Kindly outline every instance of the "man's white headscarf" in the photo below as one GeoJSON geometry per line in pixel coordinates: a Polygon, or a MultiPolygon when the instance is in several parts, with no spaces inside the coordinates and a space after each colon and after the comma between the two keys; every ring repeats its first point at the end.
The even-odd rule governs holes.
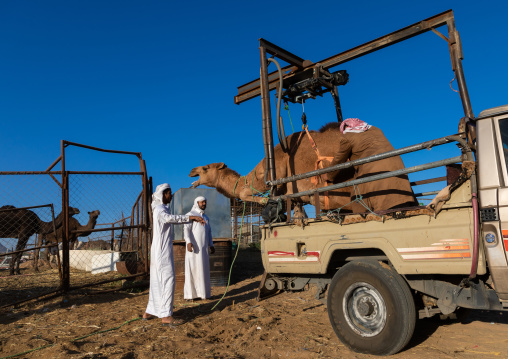
{"type": "Polygon", "coordinates": [[[152,210],[154,210],[156,206],[162,204],[163,192],[167,189],[171,189],[170,185],[166,183],[164,183],[157,186],[155,191],[152,196],[152,205],[151,203],[152,210]]]}
{"type": "Polygon", "coordinates": [[[195,211],[201,214],[205,213],[204,212],[204,210],[200,209],[198,201],[199,202],[206,201],[206,198],[202,196],[200,196],[195,199],[194,204],[191,210],[191,211],[195,211]]]}

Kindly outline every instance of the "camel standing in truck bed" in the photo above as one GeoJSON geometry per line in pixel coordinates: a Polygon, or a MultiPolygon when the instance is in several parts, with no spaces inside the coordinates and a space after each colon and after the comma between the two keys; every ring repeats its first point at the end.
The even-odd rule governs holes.
{"type": "MultiPolygon", "coordinates": [[[[311,171],[317,169],[319,162],[320,168],[328,166],[335,155],[348,152],[340,144],[347,145],[350,134],[341,134],[338,123],[330,123],[317,132],[311,131],[311,135],[319,150],[319,158],[316,150],[311,147],[311,142],[304,133],[296,133],[287,137],[289,145],[289,153],[284,153],[278,144],[274,150],[276,177],[280,178],[311,171]]],[[[398,176],[361,185],[355,188],[350,187],[329,191],[319,196],[320,206],[324,210],[341,208],[344,212],[365,212],[367,204],[351,203],[358,195],[371,199],[368,203],[369,209],[375,211],[381,211],[407,204],[413,205],[415,201],[407,176],[398,176]]],[[[254,196],[259,192],[264,192],[269,189],[264,182],[265,168],[264,159],[245,177],[229,169],[222,162],[194,168],[190,173],[191,177],[200,176],[199,180],[193,183],[193,187],[204,185],[215,188],[227,197],[262,203],[267,199],[254,196]]],[[[277,187],[276,195],[291,194],[306,191],[336,183],[340,183],[361,177],[405,168],[399,155],[391,158],[340,170],[332,182],[326,182],[321,178],[326,176],[307,178],[277,187]]],[[[394,149],[384,135],[379,129],[372,127],[372,129],[358,136],[371,136],[370,143],[356,144],[351,155],[352,160],[366,157],[362,151],[367,152],[367,156],[374,155],[394,149]],[[364,147],[368,147],[368,151],[364,151],[364,147]],[[371,143],[375,145],[369,147],[371,143]]],[[[314,204],[314,196],[301,196],[296,202],[302,204],[309,203],[314,204]]],[[[343,157],[338,163],[348,159],[343,157]]]]}
{"type": "MultiPolygon", "coordinates": [[[[215,188],[228,198],[236,198],[246,201],[251,201],[263,204],[267,199],[254,196],[270,189],[265,185],[265,160],[263,159],[247,176],[241,176],[236,172],[230,169],[223,163],[214,163],[192,169],[189,176],[194,177],[200,176],[198,180],[193,183],[193,188],[202,185],[215,188]]],[[[305,133],[297,132],[287,137],[289,153],[285,153],[279,144],[274,149],[276,178],[280,178],[311,171],[316,169],[318,157],[315,151],[311,146],[310,140],[305,133]]],[[[331,123],[322,127],[319,132],[309,131],[319,150],[320,155],[329,159],[322,162],[325,168],[337,151],[341,135],[338,123],[331,123]]],[[[303,179],[277,187],[277,195],[296,193],[325,186],[327,184],[320,178],[315,177],[303,179]]],[[[320,194],[320,204],[323,209],[337,208],[345,206],[351,201],[351,194],[355,191],[350,187],[328,192],[328,200],[320,194]]],[[[337,183],[352,180],[354,175],[354,170],[350,168],[341,172],[334,182],[337,183]]],[[[314,204],[314,196],[304,196],[294,200],[298,202],[314,204]]],[[[348,205],[344,210],[350,209],[348,205]]]]}

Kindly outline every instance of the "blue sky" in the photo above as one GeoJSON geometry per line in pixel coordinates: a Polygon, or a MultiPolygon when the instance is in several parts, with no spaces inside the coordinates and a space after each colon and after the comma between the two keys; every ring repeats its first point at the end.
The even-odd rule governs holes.
{"type": "MultiPolygon", "coordinates": [[[[276,2],[272,1],[186,1],[41,1],[8,0],[0,2],[0,116],[2,126],[0,133],[0,171],[44,170],[59,156],[61,139],[103,148],[141,152],[154,183],[169,182],[175,190],[189,186],[193,180],[187,176],[192,168],[214,162],[223,162],[242,174],[248,173],[264,156],[261,129],[261,110],[259,97],[237,106],[232,102],[238,86],[259,77],[258,39],[262,37],[304,58],[315,62],[452,8],[463,45],[465,74],[474,112],[508,103],[506,86],[508,80],[505,20],[508,7],[506,1],[315,1],[276,2]]],[[[453,75],[446,43],[431,32],[333,69],[347,69],[351,82],[339,89],[344,116],[360,118],[382,129],[396,149],[454,133],[463,114],[459,96],[448,87],[453,75]]],[[[87,170],[136,171],[139,167],[134,157],[103,154],[71,148],[68,152],[68,170],[87,170]]],[[[310,129],[316,129],[336,118],[330,96],[305,104],[310,129]]],[[[458,152],[449,147],[403,158],[407,167],[425,160],[457,156],[458,152]]],[[[295,128],[300,126],[301,106],[292,105],[291,113],[295,128]]],[[[285,114],[286,134],[292,133],[285,114]]]]}

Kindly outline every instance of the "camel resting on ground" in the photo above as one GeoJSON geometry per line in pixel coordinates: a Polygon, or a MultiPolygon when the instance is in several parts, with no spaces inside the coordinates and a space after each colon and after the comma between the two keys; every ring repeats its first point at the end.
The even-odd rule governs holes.
{"type": "MultiPolygon", "coordinates": [[[[236,172],[230,169],[223,163],[215,163],[194,168],[190,172],[189,177],[200,177],[192,184],[194,188],[200,185],[216,188],[219,192],[229,198],[237,198],[242,200],[255,202],[263,204],[267,199],[255,195],[269,190],[265,183],[265,160],[263,159],[247,176],[241,176],[236,172]]],[[[285,154],[279,144],[274,149],[276,178],[280,178],[311,171],[316,169],[318,165],[318,157],[305,132],[297,132],[287,137],[289,152],[285,154]]],[[[320,166],[326,167],[328,162],[337,152],[341,134],[338,123],[331,123],[326,125],[318,131],[309,131],[317,146],[322,160],[320,166]]],[[[343,207],[346,211],[351,210],[349,206],[345,207],[351,200],[351,193],[354,193],[352,187],[327,192],[328,198],[320,194],[320,206],[324,209],[332,209],[343,207]]],[[[278,186],[277,195],[290,194],[322,187],[328,185],[320,178],[313,177],[278,186]]],[[[353,167],[340,172],[334,183],[344,182],[353,179],[354,172],[353,167]]],[[[294,201],[302,204],[314,203],[314,196],[304,196],[294,201]]]]}
{"type": "MultiPolygon", "coordinates": [[[[48,234],[54,230],[52,221],[48,222],[42,221],[33,211],[25,209],[15,210],[15,206],[7,205],[0,208],[1,209],[14,209],[7,211],[0,211],[0,238],[18,238],[15,250],[17,253],[13,254],[10,264],[10,275],[20,274],[19,264],[22,256],[22,252],[18,252],[24,249],[30,237],[34,234],[48,234]]],[[[55,228],[60,228],[63,223],[63,211],[55,219],[55,228]]],[[[79,209],[75,208],[69,207],[69,216],[79,213],[79,209]]]]}
{"type": "MultiPolygon", "coordinates": [[[[89,216],[89,221],[85,226],[81,225],[77,219],[73,218],[69,218],[69,249],[75,249],[79,237],[85,237],[91,234],[93,232],[88,232],[72,233],[72,231],[79,230],[93,230],[96,225],[98,216],[100,215],[99,209],[94,211],[88,212],[89,216]]],[[[42,236],[40,238],[38,246],[42,245],[43,242],[46,245],[54,244],[54,247],[48,247],[46,252],[47,256],[48,263],[51,268],[51,263],[54,258],[49,259],[48,256],[51,255],[54,250],[58,251],[58,244],[62,242],[63,234],[63,227],[60,227],[56,232],[56,237],[54,233],[45,234],[42,236]]],[[[38,271],[38,250],[35,256],[34,268],[38,271]]]]}

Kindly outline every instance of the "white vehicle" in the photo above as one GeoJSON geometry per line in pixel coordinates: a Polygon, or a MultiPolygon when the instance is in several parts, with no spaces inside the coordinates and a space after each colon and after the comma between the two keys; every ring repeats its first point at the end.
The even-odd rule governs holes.
{"type": "Polygon", "coordinates": [[[238,104],[261,93],[263,109],[265,156],[270,177],[267,183],[272,187],[372,161],[454,142],[459,145],[455,157],[383,174],[298,193],[272,198],[287,202],[287,208],[291,208],[291,199],[303,196],[314,196],[317,216],[304,227],[293,225],[289,211],[287,221],[263,226],[261,248],[265,274],[260,291],[269,293],[279,290],[300,290],[310,283],[318,286],[317,297],[326,303],[332,327],[341,341],[354,351],[378,355],[391,355],[403,349],[413,335],[416,319],[439,314],[450,314],[461,308],[508,311],[508,105],[485,110],[475,119],[472,111],[461,63],[462,50],[452,11],[448,11],[314,64],[303,62],[296,56],[264,40],[260,44],[262,64],[260,80],[241,86],[235,100],[238,104]],[[284,99],[299,102],[330,91],[334,97],[339,121],[343,120],[338,102],[337,84],[327,69],[427,31],[438,32],[435,28],[447,24],[449,49],[465,115],[459,124],[459,133],[378,155],[280,179],[275,177],[269,93],[275,87],[284,99]],[[457,176],[449,176],[447,188],[433,209],[421,206],[380,212],[332,216],[320,216],[319,197],[331,190],[426,169],[459,163],[457,176]],[[271,75],[267,72],[267,53],[286,61],[291,65],[271,75]]]}

